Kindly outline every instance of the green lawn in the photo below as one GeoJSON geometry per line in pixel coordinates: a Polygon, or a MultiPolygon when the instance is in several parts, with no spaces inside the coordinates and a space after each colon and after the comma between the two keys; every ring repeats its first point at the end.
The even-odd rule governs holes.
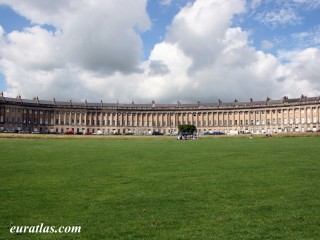
{"type": "Polygon", "coordinates": [[[178,141],[170,137],[155,138],[97,139],[86,139],[77,139],[0,139],[0,239],[158,239],[205,239],[320,239],[320,137],[296,138],[209,138],[197,140],[178,141]],[[59,226],[75,225],[82,227],[80,234],[11,234],[9,230],[11,226],[31,226],[41,224],[59,226]]]}

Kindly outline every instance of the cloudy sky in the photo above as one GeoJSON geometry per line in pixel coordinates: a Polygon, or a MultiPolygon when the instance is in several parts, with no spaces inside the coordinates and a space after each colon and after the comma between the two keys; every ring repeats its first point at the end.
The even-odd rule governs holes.
{"type": "Polygon", "coordinates": [[[158,103],[189,102],[215,102],[219,99],[229,101],[236,98],[241,101],[246,101],[250,98],[261,101],[267,97],[278,99],[283,96],[298,97],[302,94],[309,96],[320,96],[320,0],[150,0],[27,0],[0,0],[0,90],[7,96],[15,97],[20,94],[24,98],[31,98],[37,96],[41,99],[52,99],[82,101],[95,101],[132,103],[131,101],[149,103],[154,99],[158,103]]]}

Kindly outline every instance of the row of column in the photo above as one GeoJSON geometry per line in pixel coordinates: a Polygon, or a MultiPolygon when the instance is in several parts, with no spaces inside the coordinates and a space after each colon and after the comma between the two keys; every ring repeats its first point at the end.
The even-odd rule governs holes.
{"type": "Polygon", "coordinates": [[[290,124],[311,123],[315,123],[319,122],[319,108],[313,107],[315,108],[303,109],[290,109],[272,110],[266,109],[247,111],[236,111],[214,112],[200,112],[148,113],[137,113],[121,112],[105,113],[97,112],[93,114],[84,112],[73,113],[67,112],[61,112],[55,116],[56,119],[55,124],[62,125],[79,125],[102,126],[129,126],[164,127],[177,126],[181,124],[193,124],[199,127],[216,126],[226,126],[261,125],[279,125],[290,124]]]}
{"type": "Polygon", "coordinates": [[[0,112],[0,123],[23,124],[48,125],[52,126],[57,125],[110,126],[153,127],[176,127],[180,124],[193,124],[199,127],[208,127],[223,126],[228,127],[260,125],[275,125],[282,126],[288,124],[306,124],[319,123],[320,110],[320,106],[311,106],[309,107],[292,107],[277,109],[260,109],[239,111],[235,110],[231,111],[205,111],[163,112],[96,112],[74,111],[55,111],[52,109],[27,109],[19,108],[1,107],[0,112]]]}

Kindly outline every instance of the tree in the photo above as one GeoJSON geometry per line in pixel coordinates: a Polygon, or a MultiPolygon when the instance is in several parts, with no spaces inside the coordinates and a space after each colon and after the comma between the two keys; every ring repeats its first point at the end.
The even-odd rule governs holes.
{"type": "Polygon", "coordinates": [[[178,128],[180,133],[190,134],[190,135],[197,131],[196,126],[194,125],[186,124],[182,124],[184,125],[179,125],[178,128]]]}

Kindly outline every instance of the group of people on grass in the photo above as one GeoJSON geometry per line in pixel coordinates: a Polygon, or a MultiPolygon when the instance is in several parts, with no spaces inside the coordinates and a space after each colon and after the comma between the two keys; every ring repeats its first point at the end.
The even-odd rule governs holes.
{"type": "Polygon", "coordinates": [[[177,140],[188,140],[193,139],[194,140],[198,139],[198,136],[196,135],[192,135],[182,134],[177,136],[177,140]]]}
{"type": "MultiPolygon", "coordinates": [[[[267,133],[266,136],[268,138],[272,138],[272,134],[271,133],[267,133]]],[[[253,134],[250,134],[250,138],[253,138],[253,134]]]]}

